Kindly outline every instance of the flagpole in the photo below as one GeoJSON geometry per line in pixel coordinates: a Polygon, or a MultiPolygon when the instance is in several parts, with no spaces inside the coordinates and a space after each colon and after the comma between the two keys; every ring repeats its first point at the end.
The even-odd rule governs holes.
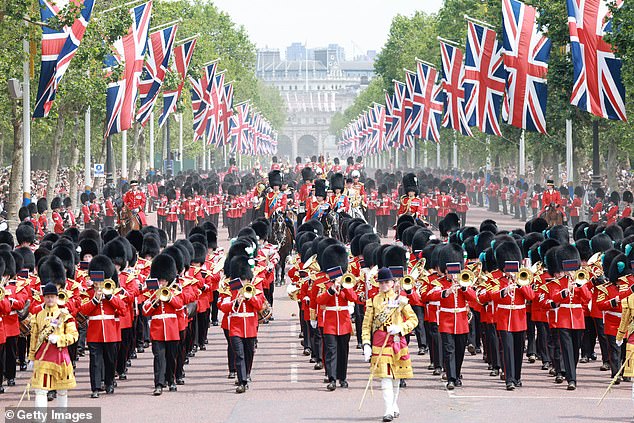
{"type": "Polygon", "coordinates": [[[176,41],[175,43],[176,45],[180,45],[192,40],[195,39],[199,38],[201,34],[199,33],[181,40],[176,41]]]}
{"type": "Polygon", "coordinates": [[[99,12],[100,15],[103,14],[122,8],[133,5],[137,3],[140,3],[145,0],[135,0],[128,2],[121,5],[110,8],[99,12]]]}
{"type": "Polygon", "coordinates": [[[181,173],[184,169],[183,145],[183,113],[179,113],[179,150],[180,168],[181,173]]]}
{"type": "Polygon", "coordinates": [[[154,158],[155,151],[155,147],[154,143],[155,141],[154,134],[155,136],[154,129],[154,112],[151,112],[149,126],[149,134],[150,132],[149,139],[150,137],[149,144],[149,151],[150,161],[149,166],[151,171],[153,171],[155,167],[154,158]]]}
{"type": "Polygon", "coordinates": [[[206,158],[207,144],[206,140],[203,140],[202,142],[203,146],[202,161],[202,165],[201,167],[202,171],[206,171],[206,158]]]}
{"type": "Polygon", "coordinates": [[[490,29],[495,29],[492,25],[486,22],[473,18],[466,14],[463,15],[463,16],[465,20],[484,26],[490,29]]]}
{"type": "Polygon", "coordinates": [[[458,167],[458,154],[457,137],[456,133],[454,130],[453,137],[453,168],[457,169],[458,167]]]}
{"type": "Polygon", "coordinates": [[[168,27],[178,23],[180,23],[182,22],[182,18],[179,18],[179,19],[163,24],[157,26],[153,28],[150,28],[149,32],[154,32],[168,27]]]}
{"type": "Polygon", "coordinates": [[[431,63],[431,62],[426,61],[418,58],[415,58],[416,61],[424,64],[432,68],[436,69],[436,65],[431,63]]]}
{"type": "Polygon", "coordinates": [[[436,166],[439,170],[441,167],[441,157],[440,144],[438,141],[436,144],[436,166]]]}
{"type": "Polygon", "coordinates": [[[121,177],[122,179],[127,181],[128,176],[127,167],[127,130],[123,130],[121,136],[122,134],[122,147],[121,145],[122,150],[121,171],[121,177]]]}
{"type": "Polygon", "coordinates": [[[522,128],[519,143],[519,175],[517,176],[521,177],[526,174],[525,173],[525,130],[523,129],[522,128]]]}
{"type": "Polygon", "coordinates": [[[566,119],[566,162],[567,178],[568,182],[574,182],[573,153],[573,123],[571,119],[566,119]]]}
{"type": "Polygon", "coordinates": [[[28,37],[23,42],[23,47],[27,55],[23,63],[23,82],[22,86],[23,114],[23,170],[22,174],[23,178],[23,206],[28,205],[31,201],[31,125],[30,96],[30,58],[31,52],[28,37]]]}
{"type": "Polygon", "coordinates": [[[462,48],[463,46],[460,44],[458,42],[443,38],[439,36],[438,35],[437,40],[443,42],[447,44],[450,44],[456,47],[462,48]]]}
{"type": "Polygon", "coordinates": [[[85,112],[85,125],[84,130],[85,137],[84,150],[85,148],[84,157],[84,188],[86,192],[92,190],[91,171],[91,137],[90,139],[91,131],[91,109],[89,105],[85,112]]]}
{"type": "Polygon", "coordinates": [[[424,148],[424,152],[423,165],[426,169],[428,166],[428,144],[426,140],[423,146],[424,148]]]}

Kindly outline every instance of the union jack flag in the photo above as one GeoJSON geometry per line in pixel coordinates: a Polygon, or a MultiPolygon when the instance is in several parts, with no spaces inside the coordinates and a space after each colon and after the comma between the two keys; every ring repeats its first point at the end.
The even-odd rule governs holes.
{"type": "MultiPolygon", "coordinates": [[[[66,26],[60,30],[55,30],[47,26],[42,26],[42,59],[38,90],[33,116],[34,118],[47,117],[55,97],[59,84],[78,48],[84,36],[94,5],[94,0],[72,0],[75,4],[83,5],[79,16],[70,27],[66,26]]],[[[68,0],[40,0],[42,22],[46,22],[57,15],[69,2],[68,0]]]]}
{"type": "Polygon", "coordinates": [[[106,66],[110,67],[123,64],[124,70],[122,80],[109,84],[106,97],[106,137],[131,128],[134,116],[135,106],[138,91],[139,79],[143,66],[143,59],[146,51],[152,5],[150,1],[130,9],[133,22],[128,34],[116,41],[112,46],[113,54],[105,59],[106,66]]]}
{"type": "Polygon", "coordinates": [[[444,106],[445,95],[441,84],[436,83],[438,75],[437,69],[419,61],[417,63],[417,78],[420,82],[423,100],[420,135],[422,139],[438,142],[440,142],[440,129],[444,106]]]}
{"type": "Polygon", "coordinates": [[[179,99],[187,77],[187,70],[188,70],[196,43],[196,39],[193,39],[175,47],[174,50],[174,63],[176,70],[180,76],[180,82],[178,86],[175,90],[164,91],[163,96],[163,102],[164,102],[162,114],[159,118],[159,126],[162,126],[171,113],[176,112],[177,103],[179,99]]]}
{"type": "Polygon", "coordinates": [[[419,139],[421,135],[422,119],[422,115],[424,98],[420,82],[416,72],[406,71],[406,84],[411,106],[411,110],[409,115],[407,127],[407,133],[413,137],[418,137],[419,139]]]}
{"type": "Polygon", "coordinates": [[[393,95],[390,95],[386,90],[385,95],[385,111],[386,115],[385,120],[385,147],[389,146],[388,142],[389,138],[388,138],[391,133],[393,124],[393,95]]]}
{"type": "Polygon", "coordinates": [[[244,154],[248,153],[249,125],[249,112],[250,108],[248,102],[244,102],[236,105],[237,111],[232,117],[231,140],[231,147],[230,149],[231,153],[237,153],[244,154]]]}
{"type": "Polygon", "coordinates": [[[224,85],[223,89],[222,98],[220,104],[220,108],[218,124],[218,134],[217,134],[219,146],[223,146],[228,142],[230,134],[230,122],[233,111],[233,85],[229,83],[224,85]]]}
{"type": "Polygon", "coordinates": [[[387,135],[387,142],[388,146],[401,149],[406,145],[406,141],[407,135],[405,131],[406,112],[405,107],[406,85],[398,81],[394,81],[394,91],[392,107],[388,110],[391,116],[391,126],[390,131],[387,135]]]}
{"type": "Polygon", "coordinates": [[[144,68],[139,85],[139,90],[141,103],[136,118],[141,125],[145,126],[149,120],[167,71],[178,26],[174,25],[150,34],[150,43],[151,47],[144,68]]]}
{"type": "MultiPolygon", "coordinates": [[[[604,35],[612,30],[608,2],[604,0],[567,0],[568,18],[574,74],[574,85],[570,103],[583,110],[603,118],[626,121],[625,96],[625,87],[621,79],[621,59],[617,58],[612,50],[612,46],[603,39],[604,35]]],[[[621,8],[623,1],[619,0],[616,5],[621,8]]]]}
{"type": "Polygon", "coordinates": [[[383,151],[385,142],[385,134],[386,112],[386,107],[380,104],[376,103],[373,105],[374,117],[372,122],[373,140],[373,147],[372,152],[377,153],[383,151]]]}
{"type": "Polygon", "coordinates": [[[442,64],[442,86],[445,93],[445,103],[444,114],[441,126],[451,128],[467,136],[474,136],[468,126],[464,112],[464,105],[465,94],[463,86],[464,74],[463,52],[459,49],[451,45],[441,41],[440,43],[442,64]]]}
{"type": "Polygon", "coordinates": [[[537,13],[535,8],[527,5],[517,0],[502,0],[503,24],[503,59],[505,68],[508,72],[502,114],[508,124],[531,131],[546,133],[546,121],[545,116],[547,101],[547,74],[551,45],[551,41],[540,32],[536,22],[537,13]]]}
{"type": "Polygon", "coordinates": [[[217,67],[217,63],[213,62],[205,66],[203,70],[203,74],[202,78],[198,80],[191,77],[189,78],[192,85],[192,89],[191,93],[192,99],[193,121],[193,128],[194,132],[193,137],[193,141],[200,139],[207,130],[208,116],[211,99],[209,98],[210,88],[216,72],[217,67]]]}
{"type": "Polygon", "coordinates": [[[212,81],[212,83],[209,88],[210,92],[208,94],[210,101],[207,125],[207,144],[213,144],[216,146],[220,146],[217,132],[220,113],[220,104],[223,94],[225,74],[224,71],[216,74],[212,81]]]}
{"type": "Polygon", "coordinates": [[[499,121],[499,117],[502,104],[507,73],[503,65],[501,47],[498,43],[495,31],[469,21],[466,47],[464,84],[465,92],[465,115],[469,126],[477,126],[481,132],[494,135],[502,136],[499,121]]]}

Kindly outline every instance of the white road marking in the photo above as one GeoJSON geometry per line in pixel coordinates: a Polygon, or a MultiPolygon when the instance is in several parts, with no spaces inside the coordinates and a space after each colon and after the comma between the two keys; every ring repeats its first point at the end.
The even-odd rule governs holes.
{"type": "Polygon", "coordinates": [[[297,363],[293,363],[292,365],[291,363],[290,375],[290,379],[291,383],[297,383],[298,381],[298,365],[297,363]]]}

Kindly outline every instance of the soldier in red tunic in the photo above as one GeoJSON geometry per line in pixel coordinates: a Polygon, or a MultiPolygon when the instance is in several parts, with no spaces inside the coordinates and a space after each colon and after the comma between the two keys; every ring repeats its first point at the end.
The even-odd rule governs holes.
{"type": "Polygon", "coordinates": [[[631,206],[634,201],[634,196],[631,191],[627,190],[625,190],[622,197],[624,202],[625,202],[625,205],[621,214],[621,218],[630,217],[631,217],[632,213],[632,208],[631,206]]]}
{"type": "Polygon", "coordinates": [[[328,200],[330,205],[332,209],[338,213],[344,212],[349,214],[350,210],[350,204],[349,197],[344,194],[344,176],[340,173],[336,173],[331,176],[330,181],[330,188],[333,192],[333,194],[328,200]]]}
{"type": "Polygon", "coordinates": [[[603,207],[603,203],[605,196],[605,191],[600,187],[595,190],[595,201],[594,205],[591,205],[589,212],[591,215],[591,223],[598,223],[602,220],[604,212],[603,207]]]}
{"type": "Polygon", "coordinates": [[[422,203],[420,198],[418,197],[419,191],[416,175],[412,173],[403,174],[402,184],[405,194],[400,197],[398,216],[406,214],[416,218],[419,216],[422,203]]]}
{"type": "Polygon", "coordinates": [[[469,206],[470,201],[468,196],[466,193],[466,186],[462,183],[458,183],[457,190],[458,194],[455,203],[454,207],[460,219],[462,226],[466,226],[466,217],[469,206]]]}
{"type": "Polygon", "coordinates": [[[619,216],[619,211],[620,195],[617,191],[613,191],[610,195],[610,202],[608,205],[606,215],[605,217],[607,226],[615,224],[619,216]]]}
{"type": "Polygon", "coordinates": [[[265,218],[270,219],[273,214],[278,211],[285,212],[287,204],[287,197],[285,193],[280,190],[282,183],[282,176],[279,170],[273,170],[268,174],[269,184],[271,191],[266,194],[264,213],[265,218]]]}
{"type": "Polygon", "coordinates": [[[570,216],[572,225],[574,226],[578,224],[580,219],[582,204],[583,206],[582,200],[585,193],[584,189],[580,186],[574,187],[574,197],[570,205],[570,216]]]}
{"type": "Polygon", "coordinates": [[[142,225],[146,227],[147,223],[144,211],[146,206],[146,195],[140,190],[138,182],[139,181],[133,180],[130,183],[130,190],[126,192],[123,196],[123,201],[127,208],[137,215],[142,225]]]}
{"type": "Polygon", "coordinates": [[[553,180],[547,180],[547,189],[542,193],[541,200],[542,207],[541,211],[542,213],[545,211],[546,207],[551,206],[557,209],[561,209],[561,196],[560,192],[555,189],[553,180]]]}
{"type": "Polygon", "coordinates": [[[173,258],[162,253],[152,260],[150,272],[150,278],[158,279],[159,290],[151,292],[142,305],[143,315],[151,317],[150,326],[150,337],[152,341],[152,350],[154,357],[154,395],[161,395],[163,387],[169,387],[169,391],[176,391],[175,383],[176,361],[179,339],[179,327],[177,313],[183,306],[182,298],[174,288],[177,275],[176,264],[173,258]],[[166,291],[168,295],[164,295],[166,291]]]}

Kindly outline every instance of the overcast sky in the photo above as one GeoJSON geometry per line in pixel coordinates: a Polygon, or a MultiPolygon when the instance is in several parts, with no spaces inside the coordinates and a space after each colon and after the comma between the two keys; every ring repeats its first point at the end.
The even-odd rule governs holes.
{"type": "Polygon", "coordinates": [[[229,14],[234,22],[245,27],[251,39],[258,47],[279,48],[283,55],[287,46],[294,42],[306,43],[309,48],[325,46],[331,43],[336,43],[345,47],[347,58],[363,53],[367,50],[380,50],[387,39],[392,18],[399,13],[410,17],[417,9],[430,13],[439,11],[443,0],[314,0],[310,1],[300,0],[212,0],[218,7],[229,14]]]}

